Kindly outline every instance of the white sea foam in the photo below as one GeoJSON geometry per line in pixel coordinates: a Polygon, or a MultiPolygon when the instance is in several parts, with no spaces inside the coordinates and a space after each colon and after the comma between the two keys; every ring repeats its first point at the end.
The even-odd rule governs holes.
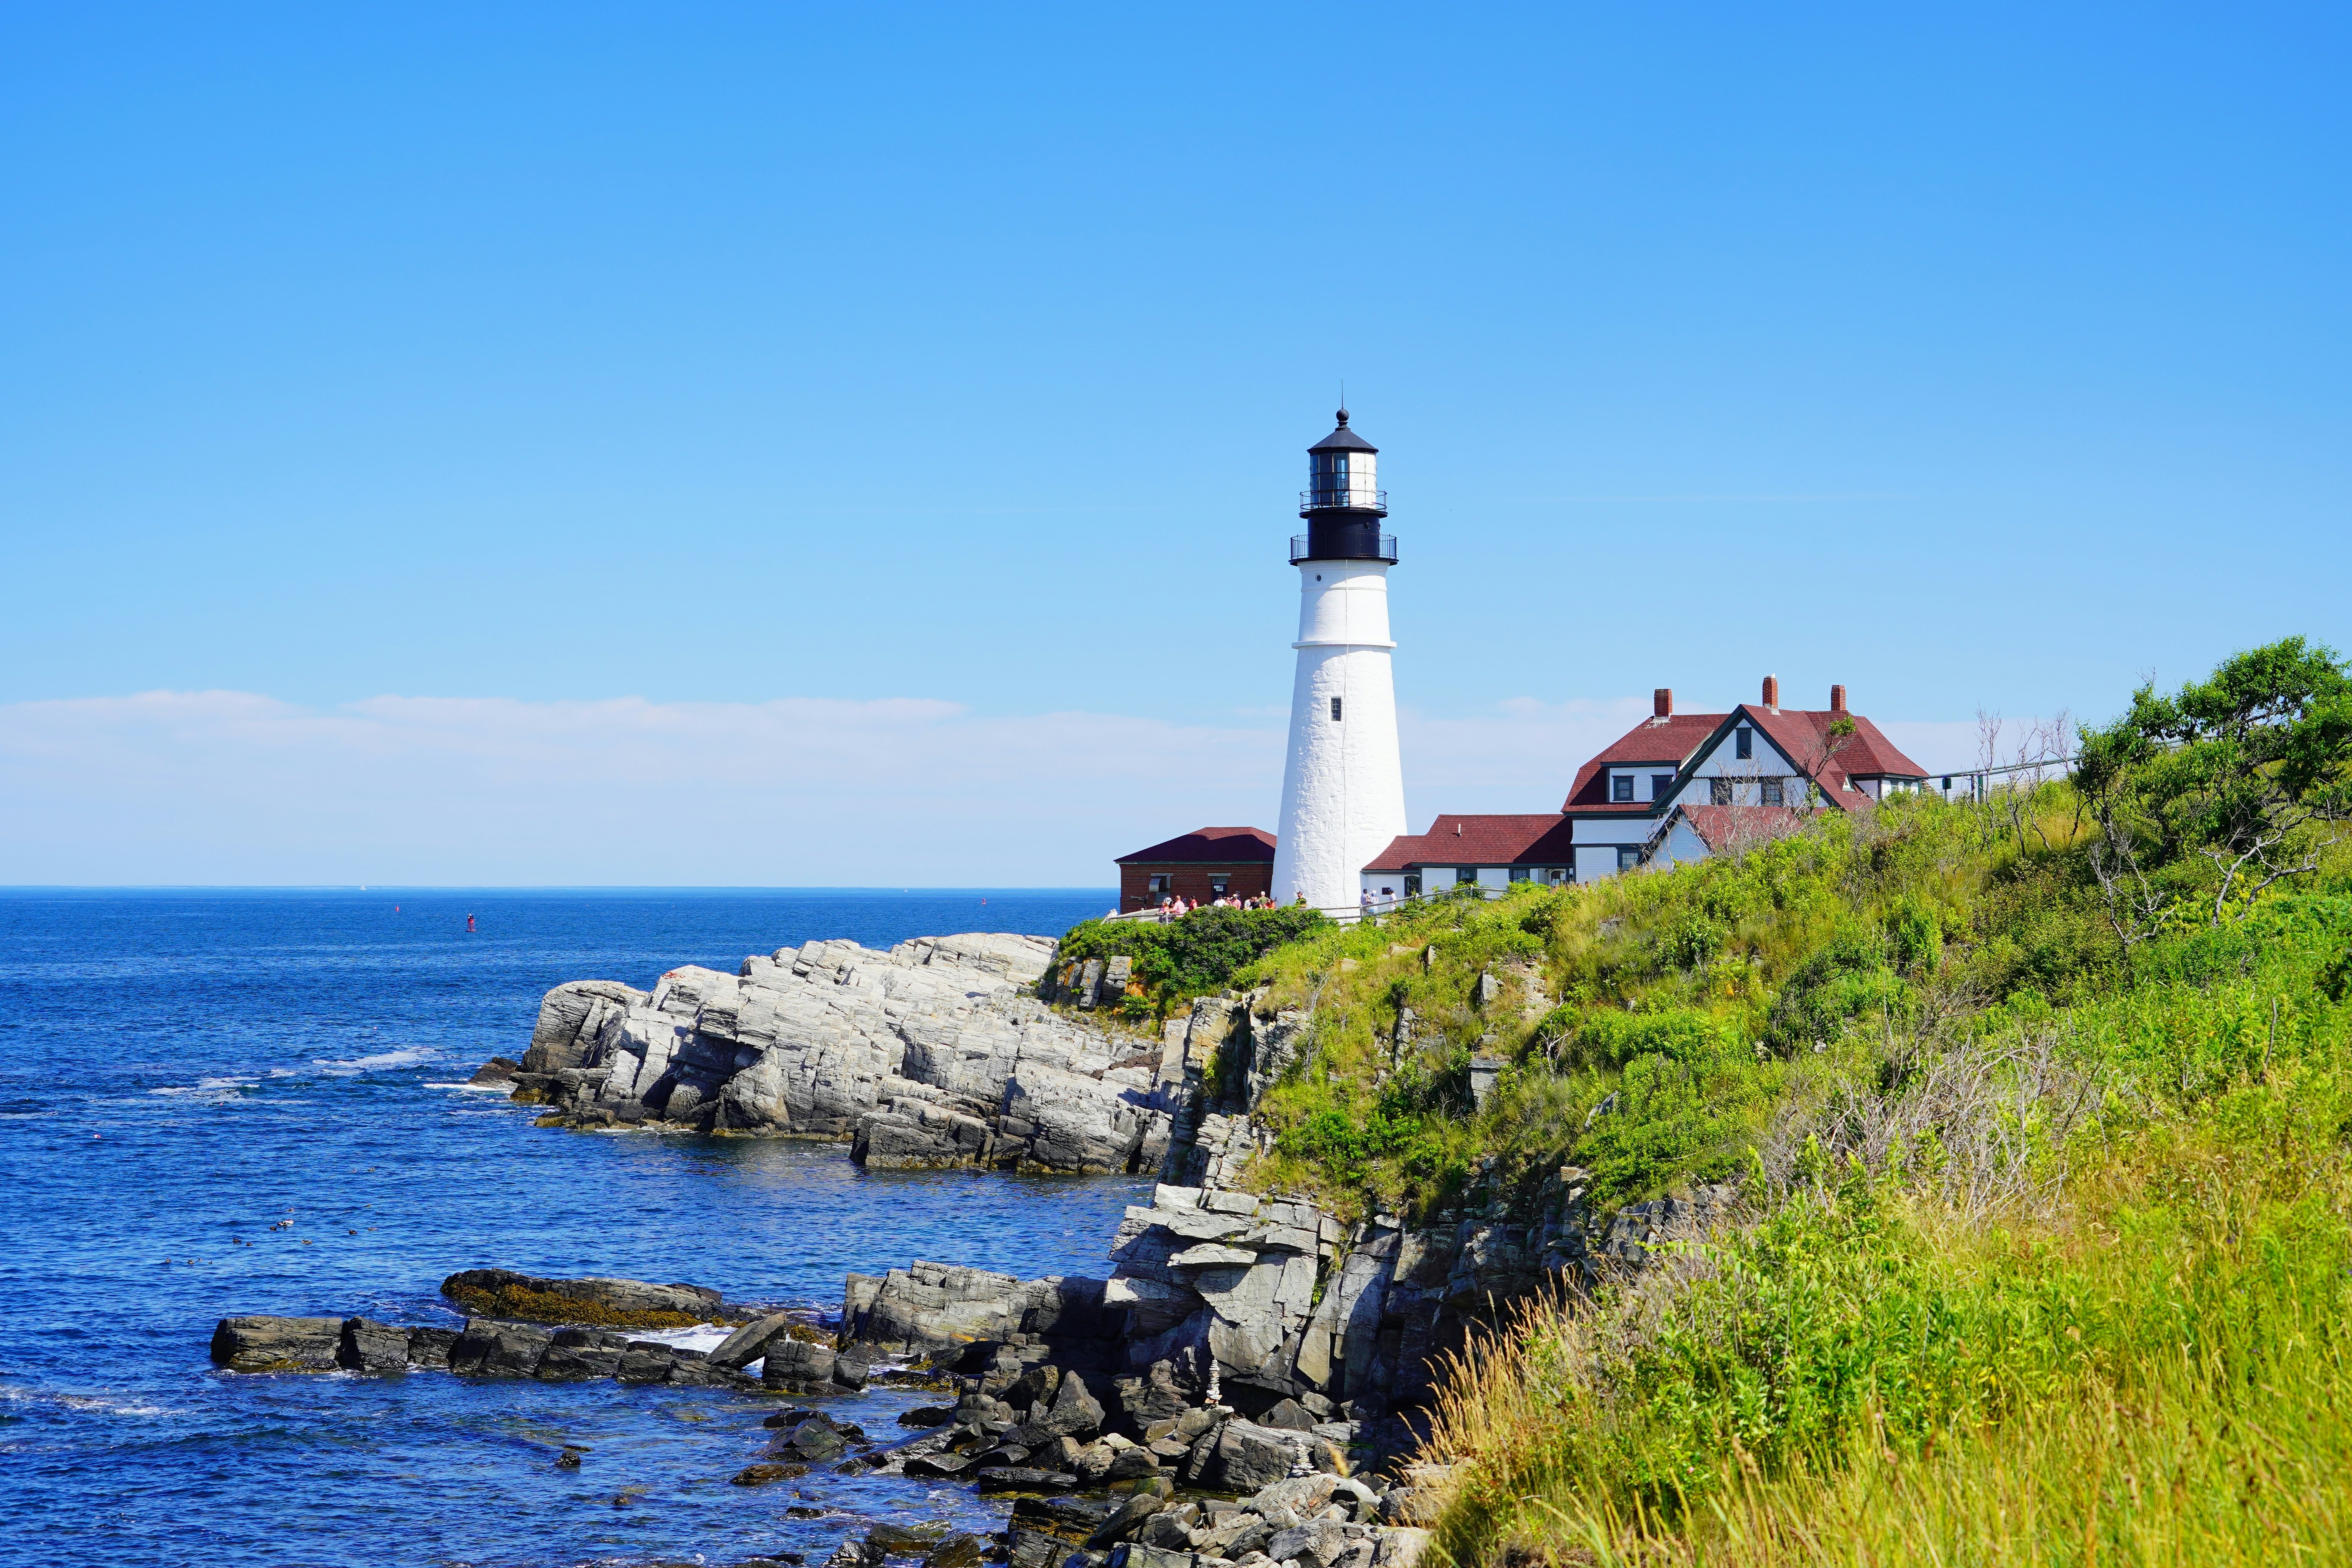
{"type": "Polygon", "coordinates": [[[169,1407],[139,1400],[0,1385],[0,1402],[54,1406],[79,1415],[149,1417],[171,1414],[169,1407]]]}
{"type": "Polygon", "coordinates": [[[244,1089],[255,1086],[259,1080],[252,1079],[220,1077],[200,1079],[195,1085],[163,1087],[150,1090],[152,1094],[168,1097],[200,1097],[215,1100],[234,1098],[244,1089]]]}
{"type": "Polygon", "coordinates": [[[421,1086],[433,1089],[505,1094],[511,1092],[512,1085],[509,1083],[478,1084],[464,1081],[451,1082],[436,1082],[428,1080],[421,1086]]]}
{"type": "Polygon", "coordinates": [[[626,1330],[628,1338],[662,1342],[681,1349],[709,1351],[717,1348],[734,1330],[726,1325],[698,1325],[690,1327],[662,1330],[626,1330]]]}
{"type": "Polygon", "coordinates": [[[341,1060],[314,1059],[314,1064],[335,1076],[350,1076],[367,1071],[411,1067],[431,1058],[436,1053],[425,1048],[411,1047],[341,1060]]]}

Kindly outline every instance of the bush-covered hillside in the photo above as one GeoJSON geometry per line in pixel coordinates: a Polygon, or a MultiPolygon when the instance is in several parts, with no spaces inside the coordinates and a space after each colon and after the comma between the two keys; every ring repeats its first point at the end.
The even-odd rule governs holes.
{"type": "Polygon", "coordinates": [[[2289,642],[2246,656],[2171,699],[2144,691],[2115,727],[2085,734],[2082,788],[2059,784],[1980,806],[1902,800],[1726,859],[1578,889],[1433,904],[1376,926],[1325,929],[1270,952],[1240,974],[1314,1012],[1313,1048],[1258,1110],[1279,1137],[1254,1179],[1354,1206],[1426,1212],[1471,1187],[1506,1201],[1564,1163],[1586,1167],[1603,1206],[1704,1181],[1739,1184],[1744,1224],[1634,1279],[1526,1312],[1460,1370],[1430,1455],[1454,1466],[1439,1543],[1457,1562],[1950,1563],[2336,1560],[2352,1526],[2352,853],[2337,843],[2352,725],[2342,668],[2327,651],[2289,642]],[[1508,1061],[1483,1108],[1468,1093],[1474,1054],[1508,1061]]]}
{"type": "Polygon", "coordinates": [[[1124,1012],[1134,1020],[1160,1016],[1183,999],[1221,990],[1233,983],[1235,975],[1280,945],[1300,940],[1332,924],[1318,911],[1298,907],[1257,910],[1208,908],[1167,923],[1151,921],[1087,921],[1072,929],[1060,940],[1055,957],[1063,963],[1123,955],[1133,960],[1132,977],[1144,994],[1127,998],[1124,1012]]]}

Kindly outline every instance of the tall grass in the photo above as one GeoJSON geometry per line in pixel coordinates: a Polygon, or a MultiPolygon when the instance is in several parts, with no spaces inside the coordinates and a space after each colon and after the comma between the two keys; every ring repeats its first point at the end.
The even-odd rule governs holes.
{"type": "Polygon", "coordinates": [[[1989,1563],[2324,1562],[2352,1558],[2352,1193],[2343,1140],[2352,1111],[2338,1047],[2273,1055],[2266,1078],[2151,1110],[2125,1126],[2042,1215],[2011,1211],[1974,1224],[1937,1195],[1849,1162],[1832,1184],[1792,1193],[1755,1226],[1688,1248],[1675,1268],[1604,1291],[1597,1304],[1540,1304],[1472,1348],[1452,1377],[1428,1454],[1452,1465],[1438,1542],[1454,1562],[1989,1563]]]}
{"type": "Polygon", "coordinates": [[[1737,1181],[1745,1207],[1718,1236],[1673,1247],[1665,1266],[1521,1311],[1471,1345],[1451,1377],[1422,1460],[1444,1478],[1435,1544],[1454,1563],[1947,1564],[2352,1561],[2352,846],[2336,846],[2310,884],[2124,949],[2103,914],[2072,797],[2057,784],[1983,809],[1906,801],[1698,866],[1483,902],[1442,901],[1384,924],[1328,929],[1265,954],[1242,976],[1313,1017],[1312,1045],[1255,1110],[1277,1141],[1255,1180],[1389,1212],[1513,1214],[1579,1166],[1596,1209],[1703,1182],[1737,1181]],[[1483,1102],[1467,1094],[1472,1054],[1510,1062],[1483,1102]]]}

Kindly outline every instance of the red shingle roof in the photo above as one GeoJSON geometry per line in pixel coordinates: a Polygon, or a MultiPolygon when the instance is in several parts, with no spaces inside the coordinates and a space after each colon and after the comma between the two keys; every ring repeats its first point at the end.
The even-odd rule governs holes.
{"type": "Polygon", "coordinates": [[[1612,765],[1651,763],[1671,764],[1678,771],[1720,727],[1728,714],[1675,714],[1662,721],[1648,719],[1583,764],[1576,774],[1562,810],[1582,812],[1600,810],[1619,814],[1643,814],[1653,809],[1648,803],[1612,803],[1607,800],[1606,769],[1612,765]]]}
{"type": "Polygon", "coordinates": [[[1115,864],[1237,864],[1273,861],[1276,857],[1276,837],[1264,830],[1247,826],[1206,826],[1116,858],[1115,864]]]}
{"type": "Polygon", "coordinates": [[[1924,779],[1927,772],[1899,751],[1871,721],[1857,714],[1782,709],[1776,713],[1759,705],[1744,704],[1727,714],[1676,715],[1661,723],[1649,720],[1585,763],[1577,773],[1562,809],[1580,816],[1651,814],[1658,809],[1654,802],[1616,803],[1607,800],[1608,767],[1672,760],[1678,769],[1710,740],[1739,720],[1759,730],[1801,769],[1811,771],[1822,786],[1824,802],[1839,809],[1864,809],[1874,804],[1866,795],[1845,788],[1849,778],[1882,776],[1924,779]],[[1832,752],[1828,731],[1840,716],[1853,719],[1855,731],[1832,752]]]}
{"type": "Polygon", "coordinates": [[[1369,872],[1401,872],[1416,866],[1505,866],[1523,864],[1569,865],[1571,861],[1569,820],[1559,813],[1483,816],[1440,816],[1427,834],[1400,836],[1362,868],[1369,872]]]}

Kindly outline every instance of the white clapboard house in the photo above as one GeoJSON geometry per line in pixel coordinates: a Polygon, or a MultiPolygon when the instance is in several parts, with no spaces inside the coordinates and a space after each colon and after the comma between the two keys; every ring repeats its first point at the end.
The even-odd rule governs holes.
{"type": "Polygon", "coordinates": [[[1866,718],[1848,711],[1844,686],[1832,686],[1826,710],[1782,709],[1777,677],[1765,678],[1760,700],[1726,713],[1676,714],[1669,689],[1654,693],[1654,715],[1581,766],[1559,813],[1498,816],[1440,816],[1427,834],[1400,836],[1363,868],[1360,884],[1375,903],[1467,884],[1499,890],[1517,881],[1590,881],[1640,866],[1700,859],[1733,847],[1775,838],[1819,812],[1868,810],[1890,794],[1921,788],[1928,776],[1866,718]]]}

